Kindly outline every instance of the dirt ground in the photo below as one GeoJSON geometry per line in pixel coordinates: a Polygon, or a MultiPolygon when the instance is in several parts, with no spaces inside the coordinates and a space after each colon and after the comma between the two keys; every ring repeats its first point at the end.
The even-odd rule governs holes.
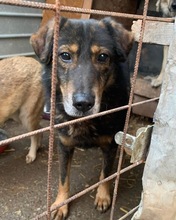
{"type": "MultiPolygon", "coordinates": [[[[27,148],[30,143],[30,139],[28,138],[11,143],[7,150],[4,153],[0,154],[0,219],[5,220],[24,220],[31,219],[46,210],[47,172],[48,148],[48,133],[46,132],[43,139],[43,147],[39,150],[36,161],[31,164],[25,164],[25,157],[27,153],[27,148]]],[[[71,175],[71,196],[81,191],[87,187],[97,182],[101,167],[101,153],[99,149],[91,149],[86,151],[80,150],[76,150],[73,160],[71,175]]],[[[134,207],[139,204],[142,186],[141,185],[141,180],[143,168],[144,165],[141,165],[136,168],[129,171],[122,175],[120,179],[120,186],[118,192],[118,197],[116,202],[114,220],[119,218],[134,207]]],[[[110,215],[110,210],[102,214],[97,211],[94,207],[95,190],[94,190],[70,203],[70,211],[68,220],[108,220],[110,215]]],[[[52,171],[52,200],[53,202],[57,193],[58,175],[58,159],[56,149],[54,149],[54,153],[52,171]]],[[[129,127],[129,133],[135,135],[137,129],[152,122],[148,119],[132,116],[129,127]]],[[[22,126],[12,121],[8,121],[3,128],[8,132],[11,137],[25,132],[22,126]]],[[[125,155],[123,166],[129,165],[129,157],[125,155]]],[[[43,119],[41,125],[44,127],[50,123],[43,119]]],[[[113,170],[116,171],[116,166],[113,170]]],[[[131,220],[131,217],[126,218],[131,220]]]]}

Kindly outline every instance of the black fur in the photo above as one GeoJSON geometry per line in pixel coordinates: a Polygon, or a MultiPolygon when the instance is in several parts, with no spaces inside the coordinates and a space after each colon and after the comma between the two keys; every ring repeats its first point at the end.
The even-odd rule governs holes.
{"type": "MultiPolygon", "coordinates": [[[[64,97],[60,88],[71,81],[70,93],[73,93],[71,103],[75,97],[81,97],[85,103],[88,99],[92,105],[95,105],[95,98],[97,94],[94,93],[92,88],[96,88],[103,95],[100,98],[100,107],[98,111],[103,111],[125,105],[128,103],[130,84],[130,75],[128,69],[127,57],[132,44],[132,38],[129,33],[120,25],[111,19],[106,18],[99,21],[91,19],[89,20],[69,20],[62,18],[61,23],[59,42],[58,61],[59,64],[57,78],[58,78],[56,100],[56,112],[57,110],[56,124],[60,123],[91,114],[91,110],[84,111],[74,110],[76,108],[70,105],[70,109],[66,110],[64,103],[65,95],[64,97]],[[62,60],[63,51],[60,49],[63,45],[70,48],[70,45],[79,45],[75,55],[70,51],[72,59],[67,62],[62,60]],[[100,54],[100,62],[98,52],[94,54],[91,49],[94,45],[104,49],[100,54]],[[104,53],[108,58],[102,61],[101,58],[104,59],[104,53]],[[68,113],[70,110],[71,114],[68,113]]],[[[60,161],[60,176],[61,184],[64,185],[68,174],[67,171],[68,164],[72,157],[74,151],[74,147],[86,148],[95,147],[101,147],[104,159],[102,171],[105,178],[109,175],[115,158],[117,146],[114,141],[114,136],[116,132],[123,130],[126,114],[126,109],[115,113],[100,117],[87,121],[71,125],[58,130],[58,145],[60,161]],[[104,143],[102,140],[104,137],[104,143]]],[[[52,50],[52,41],[45,43],[42,53],[45,61],[43,64],[43,81],[46,88],[47,98],[50,98],[51,84],[51,78],[52,60],[50,55],[52,51],[46,51],[46,45],[49,44],[47,49],[52,50]]],[[[34,48],[38,44],[36,40],[34,48]]],[[[45,33],[49,35],[51,33],[45,33]]]]}

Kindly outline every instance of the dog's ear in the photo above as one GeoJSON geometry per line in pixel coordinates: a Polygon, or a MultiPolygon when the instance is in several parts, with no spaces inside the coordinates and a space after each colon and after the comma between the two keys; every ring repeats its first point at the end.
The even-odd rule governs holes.
{"type": "MultiPolygon", "coordinates": [[[[53,42],[54,24],[55,23],[54,19],[51,19],[47,24],[40,27],[38,31],[31,36],[30,41],[31,44],[36,54],[39,58],[42,63],[47,63],[51,60],[53,47],[53,42]]],[[[60,30],[61,28],[67,20],[66,18],[61,17],[60,24],[60,30]]]]}
{"type": "Polygon", "coordinates": [[[118,23],[109,17],[108,17],[101,20],[104,24],[112,37],[115,44],[115,48],[120,61],[125,61],[132,47],[133,43],[133,36],[132,32],[131,32],[127,30],[119,23],[118,23]]]}

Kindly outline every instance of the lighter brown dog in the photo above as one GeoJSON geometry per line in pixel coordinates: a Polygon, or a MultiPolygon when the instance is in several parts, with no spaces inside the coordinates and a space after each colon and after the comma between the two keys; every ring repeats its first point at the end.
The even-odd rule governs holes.
{"type": "MultiPolygon", "coordinates": [[[[39,124],[41,117],[44,101],[43,89],[41,79],[41,66],[35,59],[27,57],[16,57],[12,58],[8,58],[0,61],[0,86],[1,90],[0,95],[0,126],[9,119],[13,119],[22,123],[25,128],[29,131],[35,130],[39,128],[39,124]]],[[[41,135],[39,134],[37,135],[31,136],[31,144],[29,152],[26,157],[26,162],[30,163],[35,160],[37,150],[41,143],[41,135]]]]}

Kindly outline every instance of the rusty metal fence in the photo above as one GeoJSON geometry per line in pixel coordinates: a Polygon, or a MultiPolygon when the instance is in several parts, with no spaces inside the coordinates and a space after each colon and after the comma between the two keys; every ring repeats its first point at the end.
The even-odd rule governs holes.
{"type": "MultiPolygon", "coordinates": [[[[53,54],[52,77],[51,105],[50,126],[31,132],[26,133],[0,142],[0,145],[8,144],[14,141],[29,137],[36,134],[41,133],[48,131],[50,132],[49,141],[48,169],[47,188],[47,210],[39,215],[38,215],[32,220],[36,220],[46,216],[48,220],[50,220],[50,214],[52,210],[50,209],[51,201],[51,182],[52,160],[53,156],[54,134],[56,128],[58,129],[75,123],[80,122],[115,112],[127,109],[126,121],[125,122],[123,139],[122,144],[120,148],[119,160],[117,170],[115,173],[105,179],[100,181],[77,194],[71,197],[58,206],[57,208],[69,203],[79,197],[87,193],[95,188],[102,183],[110,180],[115,179],[115,184],[110,215],[110,220],[114,220],[114,213],[115,203],[117,199],[119,182],[121,174],[143,163],[143,160],[137,162],[122,169],[122,163],[124,152],[124,148],[127,131],[132,107],[144,104],[148,102],[151,102],[159,99],[159,97],[136,103],[133,103],[133,99],[135,84],[138,72],[139,65],[142,47],[142,43],[144,34],[146,20],[151,21],[158,21],[173,22],[173,18],[162,18],[147,16],[147,12],[149,3],[149,0],[145,0],[144,8],[142,15],[119,13],[115,12],[86,9],[66,6],[60,5],[60,1],[56,0],[55,5],[51,4],[46,4],[37,2],[33,2],[20,0],[0,0],[0,4],[4,4],[11,5],[51,10],[55,11],[54,43],[53,54]],[[142,23],[140,33],[140,37],[137,49],[136,61],[135,63],[131,89],[129,101],[128,105],[106,111],[102,112],[89,116],[73,120],[60,124],[54,125],[55,109],[56,82],[58,47],[59,26],[60,16],[61,11],[77,13],[92,14],[97,14],[106,16],[110,16],[133,19],[141,19],[142,23]]],[[[139,206],[132,208],[132,210],[120,218],[119,220],[125,219],[135,211],[139,206]]]]}

